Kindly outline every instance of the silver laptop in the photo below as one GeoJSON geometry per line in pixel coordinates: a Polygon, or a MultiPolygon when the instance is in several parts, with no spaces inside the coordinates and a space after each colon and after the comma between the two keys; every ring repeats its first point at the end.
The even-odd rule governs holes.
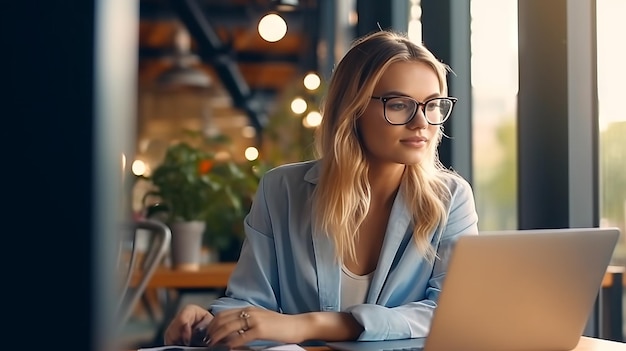
{"type": "Polygon", "coordinates": [[[570,350],[576,346],[584,330],[597,297],[605,271],[610,261],[619,236],[619,230],[615,228],[579,228],[573,229],[523,230],[513,231],[483,232],[477,236],[464,236],[457,241],[433,318],[428,338],[367,342],[332,342],[326,344],[333,349],[346,351],[385,350],[465,351],[514,350],[570,350]]]}

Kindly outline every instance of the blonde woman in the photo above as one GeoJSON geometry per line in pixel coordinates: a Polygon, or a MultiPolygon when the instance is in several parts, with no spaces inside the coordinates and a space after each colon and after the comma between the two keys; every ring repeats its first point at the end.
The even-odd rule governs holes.
{"type": "Polygon", "coordinates": [[[281,166],[267,172],[261,181],[251,210],[245,221],[246,239],[236,268],[230,280],[225,296],[214,301],[208,309],[191,304],[182,309],[169,325],[165,335],[166,344],[189,344],[194,330],[201,330],[202,339],[209,345],[221,344],[236,347],[258,339],[289,343],[300,343],[305,341],[380,340],[423,337],[427,335],[444,277],[452,245],[459,236],[478,234],[477,217],[471,186],[458,175],[444,168],[438,160],[437,148],[442,136],[442,125],[449,117],[456,99],[448,96],[446,78],[449,69],[423,46],[410,42],[405,35],[388,31],[380,31],[358,39],[335,68],[323,106],[323,120],[317,138],[319,156],[317,160],[281,166]]]}

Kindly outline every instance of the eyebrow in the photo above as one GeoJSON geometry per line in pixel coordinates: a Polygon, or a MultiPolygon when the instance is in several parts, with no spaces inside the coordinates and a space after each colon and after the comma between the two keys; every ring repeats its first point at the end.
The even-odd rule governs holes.
{"type": "MultiPolygon", "coordinates": [[[[397,97],[409,97],[418,100],[413,97],[405,93],[398,91],[389,91],[384,93],[379,95],[379,96],[390,97],[390,96],[397,97]]],[[[424,100],[424,101],[432,98],[438,97],[442,97],[443,96],[439,93],[435,93],[428,95],[424,100]]]]}

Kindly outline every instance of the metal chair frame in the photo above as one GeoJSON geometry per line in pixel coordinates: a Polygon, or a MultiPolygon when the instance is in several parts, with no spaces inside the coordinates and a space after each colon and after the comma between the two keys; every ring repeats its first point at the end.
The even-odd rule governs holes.
{"type": "Polygon", "coordinates": [[[143,295],[152,276],[166,255],[168,251],[171,240],[171,231],[168,226],[159,221],[146,219],[147,220],[137,220],[124,227],[124,234],[131,233],[130,244],[130,257],[126,261],[123,256],[125,249],[124,244],[129,242],[121,239],[120,246],[120,256],[118,261],[118,268],[123,272],[120,296],[116,312],[117,322],[120,329],[125,324],[143,295]],[[141,229],[145,229],[150,236],[148,246],[143,257],[141,259],[137,242],[139,235],[141,229]],[[137,284],[132,286],[133,277],[138,271],[141,275],[137,284]],[[123,263],[121,262],[128,262],[127,267],[119,267],[123,263]]]}

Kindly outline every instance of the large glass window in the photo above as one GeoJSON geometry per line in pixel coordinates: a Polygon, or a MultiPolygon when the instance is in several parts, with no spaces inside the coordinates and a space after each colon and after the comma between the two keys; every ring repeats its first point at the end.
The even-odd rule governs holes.
{"type": "Polygon", "coordinates": [[[518,86],[517,0],[471,0],[471,70],[473,102],[473,183],[479,220],[480,230],[517,229],[517,176],[516,99],[518,86]]]}
{"type": "Polygon", "coordinates": [[[626,71],[623,66],[626,61],[626,47],[622,44],[626,30],[626,23],[623,17],[626,12],[626,1],[620,0],[597,0],[597,52],[598,80],[599,132],[600,208],[601,226],[615,226],[621,228],[622,236],[614,254],[614,264],[626,265],[626,113],[623,102],[626,91],[626,71]]]}

